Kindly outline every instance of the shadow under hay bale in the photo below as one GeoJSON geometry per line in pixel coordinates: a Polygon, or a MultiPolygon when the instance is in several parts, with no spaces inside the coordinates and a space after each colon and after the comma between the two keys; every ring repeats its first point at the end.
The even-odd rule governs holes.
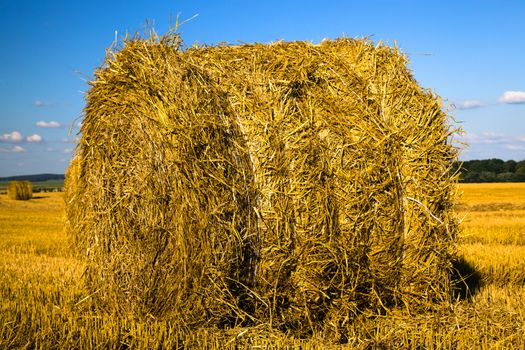
{"type": "Polygon", "coordinates": [[[452,280],[454,285],[453,292],[454,297],[461,300],[472,298],[479,290],[483,284],[482,275],[478,270],[462,257],[453,260],[453,273],[452,280]]]}
{"type": "Polygon", "coordinates": [[[263,323],[304,336],[318,329],[337,337],[362,312],[376,314],[398,306],[414,311],[451,298],[451,258],[455,255],[456,221],[453,212],[456,179],[452,167],[457,152],[447,141],[452,132],[438,97],[420,87],[406,68],[406,58],[395,49],[374,45],[366,40],[340,39],[315,45],[301,42],[194,48],[183,51],[176,35],[157,39],[130,39],[119,52],[109,53],[106,65],[97,71],[89,93],[77,152],[78,168],[71,189],[67,191],[69,228],[88,262],[87,282],[107,307],[140,315],[175,317],[188,326],[203,324],[233,325],[241,322],[263,323]]]}

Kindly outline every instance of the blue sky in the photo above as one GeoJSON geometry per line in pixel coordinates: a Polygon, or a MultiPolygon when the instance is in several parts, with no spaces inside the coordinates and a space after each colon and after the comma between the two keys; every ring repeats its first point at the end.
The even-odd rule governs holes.
{"type": "Polygon", "coordinates": [[[210,44],[221,42],[269,42],[281,39],[319,41],[325,38],[369,36],[375,42],[381,40],[390,45],[396,44],[411,60],[410,66],[421,85],[432,89],[454,108],[450,113],[466,132],[460,139],[469,143],[469,147],[461,152],[460,159],[498,158],[524,160],[525,154],[525,0],[479,1],[368,0],[348,1],[193,1],[187,0],[151,1],[44,1],[0,0],[0,142],[0,177],[44,172],[63,173],[71,158],[77,123],[81,120],[87,83],[93,72],[103,61],[106,49],[114,40],[116,30],[120,39],[127,33],[142,32],[149,20],[161,35],[169,29],[170,17],[184,19],[199,15],[179,28],[186,45],[196,42],[210,44]]]}

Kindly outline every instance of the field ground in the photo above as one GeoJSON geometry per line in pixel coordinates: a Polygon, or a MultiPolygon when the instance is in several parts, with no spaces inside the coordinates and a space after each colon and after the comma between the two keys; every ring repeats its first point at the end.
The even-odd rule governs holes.
{"type": "Polygon", "coordinates": [[[133,348],[146,349],[186,348],[207,349],[240,348],[293,348],[314,349],[323,348],[394,349],[398,348],[419,349],[525,349],[525,184],[464,184],[459,187],[462,194],[458,213],[462,220],[459,251],[463,258],[463,268],[469,270],[469,281],[474,295],[425,314],[409,315],[395,310],[385,316],[357,321],[354,336],[348,339],[348,344],[338,345],[328,344],[318,336],[305,340],[296,339],[264,327],[224,330],[203,329],[190,334],[184,333],[175,325],[167,321],[141,322],[122,317],[94,312],[90,296],[85,293],[82,284],[82,263],[70,255],[69,243],[64,232],[64,205],[62,193],[39,193],[30,201],[9,201],[5,195],[0,196],[0,349],[32,348],[45,349],[92,348],[115,349],[133,348]]]}

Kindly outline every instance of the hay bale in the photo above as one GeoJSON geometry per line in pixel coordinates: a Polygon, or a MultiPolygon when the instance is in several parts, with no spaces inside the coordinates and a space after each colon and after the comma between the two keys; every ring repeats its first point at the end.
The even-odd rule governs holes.
{"type": "Polygon", "coordinates": [[[7,187],[7,195],[9,199],[16,200],[27,200],[31,199],[33,194],[32,183],[29,181],[9,181],[7,187]]]}
{"type": "Polygon", "coordinates": [[[337,335],[362,312],[378,313],[400,305],[414,311],[449,299],[451,262],[456,236],[456,224],[452,211],[455,181],[451,166],[457,154],[447,141],[452,132],[438,97],[420,87],[406,67],[406,58],[395,49],[374,45],[366,40],[340,39],[315,45],[301,42],[194,48],[182,52],[178,37],[129,41],[120,52],[110,54],[105,67],[98,71],[89,94],[78,152],[82,155],[70,215],[72,230],[90,251],[89,282],[123,305],[142,305],[145,313],[185,315],[185,321],[208,322],[249,319],[303,334],[322,327],[337,335]]]}

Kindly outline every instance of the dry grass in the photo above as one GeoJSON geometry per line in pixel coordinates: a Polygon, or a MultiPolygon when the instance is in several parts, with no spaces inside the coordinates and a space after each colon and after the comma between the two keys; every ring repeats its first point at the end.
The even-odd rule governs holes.
{"type": "MultiPolygon", "coordinates": [[[[429,312],[410,314],[400,311],[392,311],[382,316],[357,319],[345,345],[328,343],[320,334],[315,334],[308,340],[298,339],[267,327],[249,327],[226,330],[203,328],[189,332],[172,321],[151,319],[142,321],[129,317],[97,312],[90,294],[84,287],[81,278],[84,264],[72,255],[68,247],[68,240],[63,230],[64,208],[62,195],[53,193],[31,201],[12,201],[0,195],[0,348],[13,349],[39,348],[44,349],[90,349],[94,348],[117,349],[127,348],[144,349],[188,348],[207,349],[391,349],[395,348],[418,349],[519,349],[525,347],[525,287],[523,282],[510,278],[498,279],[497,275],[517,276],[516,269],[523,265],[519,258],[521,245],[478,244],[472,250],[470,243],[459,247],[471,265],[479,264],[481,277],[485,282],[471,298],[463,299],[448,306],[429,312]],[[506,254],[504,248],[509,248],[506,254]]],[[[522,197],[511,191],[503,200],[516,204],[522,197]]],[[[477,186],[462,187],[468,199],[477,190],[477,186]]],[[[487,237],[496,237],[498,233],[486,230],[487,237]]],[[[490,192],[490,188],[481,186],[482,191],[490,192]]],[[[468,233],[468,226],[463,231],[468,233]]]]}
{"type": "Polygon", "coordinates": [[[461,203],[468,207],[466,208],[489,204],[498,205],[507,204],[512,206],[521,207],[525,204],[525,199],[524,195],[525,191],[525,187],[524,183],[481,183],[477,184],[460,184],[461,203]]]}
{"type": "Polygon", "coordinates": [[[464,256],[465,260],[473,266],[483,277],[483,283],[495,284],[500,286],[512,284],[525,285],[525,245],[505,244],[488,244],[477,243],[473,244],[462,244],[459,249],[459,253],[464,256]]]}
{"type": "Polygon", "coordinates": [[[470,265],[480,273],[484,283],[505,286],[513,284],[524,286],[525,280],[525,183],[506,184],[462,184],[459,190],[463,192],[461,197],[460,216],[463,218],[459,252],[470,265]]]}
{"type": "Polygon", "coordinates": [[[461,194],[460,215],[462,222],[461,242],[475,244],[475,243],[494,244],[525,245],[525,231],[523,228],[525,225],[525,184],[521,183],[506,183],[502,184],[461,184],[460,189],[461,194]]]}
{"type": "Polygon", "coordinates": [[[13,253],[44,254],[52,256],[63,255],[70,250],[68,246],[64,244],[63,220],[64,218],[64,206],[63,199],[60,194],[41,194],[28,201],[18,201],[8,200],[6,196],[0,196],[0,231],[1,229],[0,249],[13,253]]]}

